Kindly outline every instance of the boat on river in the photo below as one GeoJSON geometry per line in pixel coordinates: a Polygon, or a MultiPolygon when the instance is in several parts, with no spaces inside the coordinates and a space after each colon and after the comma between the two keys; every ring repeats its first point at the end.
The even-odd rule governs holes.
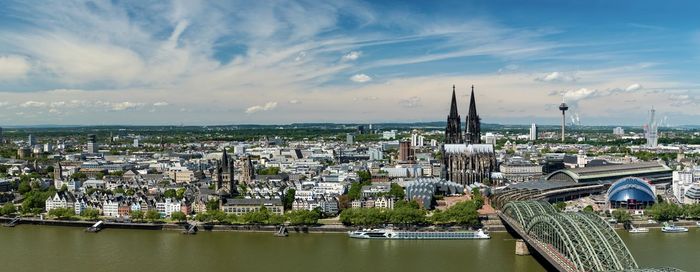
{"type": "Polygon", "coordinates": [[[452,232],[446,231],[405,231],[390,229],[362,229],[364,230],[359,230],[348,232],[348,236],[351,238],[364,239],[384,239],[407,240],[457,240],[480,239],[490,239],[490,235],[481,229],[474,231],[456,231],[452,232]]]}
{"type": "Polygon", "coordinates": [[[679,233],[688,232],[688,228],[676,226],[673,224],[665,224],[663,228],[662,226],[662,232],[669,233],[679,233]]]}
{"type": "Polygon", "coordinates": [[[628,232],[631,233],[648,233],[650,229],[642,227],[638,228],[637,228],[632,225],[629,227],[631,227],[628,232]]]}
{"type": "Polygon", "coordinates": [[[91,232],[95,233],[100,231],[104,227],[104,223],[103,221],[99,221],[94,224],[86,229],[85,231],[87,232],[91,232]]]}

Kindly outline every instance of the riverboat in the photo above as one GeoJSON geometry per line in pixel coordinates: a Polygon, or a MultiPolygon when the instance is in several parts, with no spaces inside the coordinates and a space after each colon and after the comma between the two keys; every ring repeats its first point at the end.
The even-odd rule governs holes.
{"type": "Polygon", "coordinates": [[[688,228],[676,226],[672,224],[665,224],[663,228],[662,226],[662,232],[669,233],[679,233],[688,232],[688,228]]]}
{"type": "Polygon", "coordinates": [[[480,239],[490,239],[490,235],[481,229],[474,231],[457,231],[453,232],[443,231],[405,231],[389,229],[365,229],[363,230],[359,230],[348,232],[348,236],[351,238],[364,239],[385,239],[408,240],[457,240],[480,239]]]}

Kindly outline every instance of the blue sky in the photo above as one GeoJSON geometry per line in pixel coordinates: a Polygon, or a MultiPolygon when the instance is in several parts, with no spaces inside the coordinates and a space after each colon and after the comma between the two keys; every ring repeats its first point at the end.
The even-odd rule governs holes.
{"type": "Polygon", "coordinates": [[[667,125],[700,124],[700,79],[697,75],[700,62],[700,21],[695,14],[700,5],[692,1],[653,2],[647,1],[337,1],[155,1],[66,1],[48,3],[44,1],[0,1],[0,106],[0,125],[65,124],[228,124],[245,123],[435,121],[446,118],[452,84],[458,85],[461,111],[466,112],[469,86],[476,85],[478,108],[483,121],[488,123],[557,124],[559,116],[555,106],[563,100],[571,105],[570,116],[577,116],[580,124],[638,125],[646,121],[647,111],[653,106],[667,125]]]}

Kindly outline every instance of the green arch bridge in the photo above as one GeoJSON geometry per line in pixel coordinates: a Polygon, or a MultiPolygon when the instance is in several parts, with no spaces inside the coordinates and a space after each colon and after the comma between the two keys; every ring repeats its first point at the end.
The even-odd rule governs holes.
{"type": "Polygon", "coordinates": [[[598,216],[592,214],[580,213],[559,212],[549,203],[545,201],[526,200],[509,202],[502,206],[498,214],[504,224],[519,235],[528,245],[530,249],[536,251],[557,270],[570,272],[587,271],[682,271],[674,268],[650,268],[640,269],[635,260],[624,243],[610,225],[598,216]]]}

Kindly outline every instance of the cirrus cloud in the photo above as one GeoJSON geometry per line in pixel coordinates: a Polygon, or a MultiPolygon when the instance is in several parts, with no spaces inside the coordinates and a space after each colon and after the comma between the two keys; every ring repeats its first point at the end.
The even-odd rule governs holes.
{"type": "Polygon", "coordinates": [[[7,79],[14,79],[24,77],[29,71],[31,66],[27,59],[23,57],[14,55],[9,55],[7,56],[0,56],[0,80],[7,79]]]}

